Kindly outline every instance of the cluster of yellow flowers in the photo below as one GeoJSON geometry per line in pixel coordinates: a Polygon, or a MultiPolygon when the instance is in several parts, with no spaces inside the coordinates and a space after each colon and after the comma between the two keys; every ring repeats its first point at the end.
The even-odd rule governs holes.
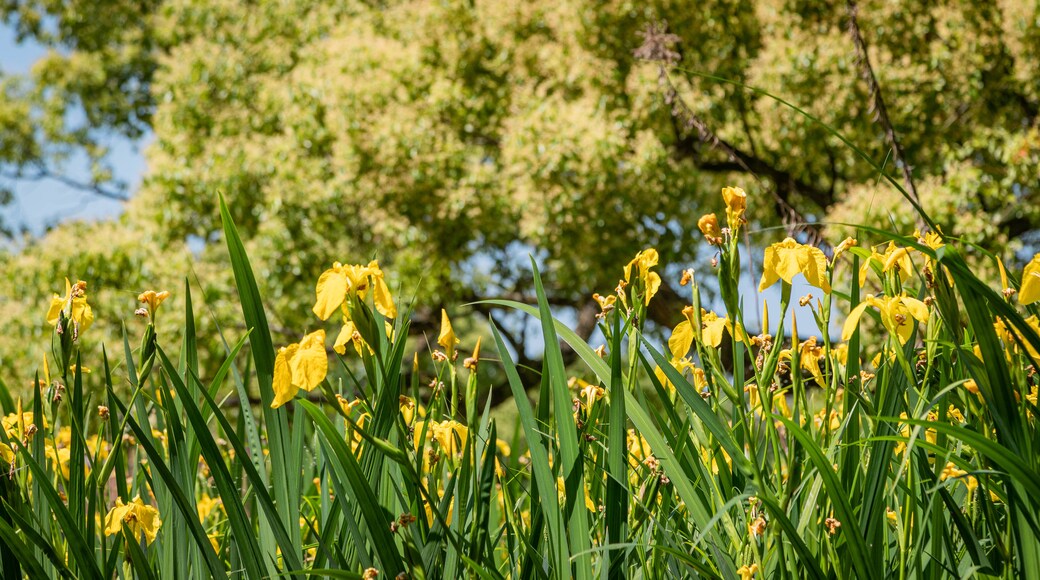
{"type": "MultiPolygon", "coordinates": [[[[334,351],[344,355],[346,344],[351,343],[360,355],[367,346],[353,319],[353,313],[359,301],[364,302],[371,289],[375,309],[387,319],[388,335],[390,322],[397,317],[397,310],[382,271],[375,260],[366,265],[346,265],[336,262],[319,277],[316,286],[316,301],[312,309],[315,315],[322,321],[328,320],[337,310],[341,312],[343,324],[334,344],[334,351]]],[[[328,371],[328,355],[325,348],[325,331],[320,329],[306,335],[298,342],[279,348],[276,357],[273,383],[274,397],[270,407],[277,408],[293,399],[300,389],[310,392],[324,381],[328,371]]]]}
{"type": "MultiPolygon", "coordinates": [[[[840,256],[854,252],[861,260],[857,272],[860,287],[877,271],[884,292],[867,295],[852,306],[841,328],[841,344],[826,338],[822,343],[814,336],[797,343],[797,327],[792,328],[796,344],[778,351],[779,370],[783,371],[796,356],[801,370],[807,371],[819,386],[827,388],[830,375],[847,364],[848,343],[868,309],[874,310],[883,327],[900,346],[909,342],[919,323],[926,326],[932,316],[932,298],[922,300],[907,294],[903,287],[919,271],[927,282],[935,272],[944,271],[927,253],[892,243],[858,250],[856,239],[848,237],[835,246],[830,258],[819,248],[788,238],[764,248],[760,292],[783,280],[786,295],[798,275],[825,294],[811,307],[820,329],[829,329],[832,283],[840,256]],[[926,261],[915,268],[915,254],[926,261]]],[[[690,377],[697,391],[705,398],[711,397],[709,375],[713,370],[698,368],[689,354],[696,347],[711,369],[719,368],[718,351],[725,333],[751,347],[759,347],[758,369],[773,347],[767,304],[760,336],[748,337],[738,317],[734,320],[701,307],[692,269],[683,272],[681,285],[694,284],[694,304],[684,307],[681,321],[672,329],[668,343],[671,367],[690,377]]],[[[613,296],[593,295],[603,318],[619,304],[630,314],[640,315],[661,287],[661,276],[654,270],[660,262],[658,251],[650,248],[640,251],[624,268],[624,275],[613,296]]],[[[721,227],[715,213],[704,214],[697,224],[707,243],[720,248],[712,266],[726,262],[727,257],[738,251],[736,234],[746,222],[747,196],[743,189],[728,187],[721,192],[726,206],[726,227],[721,227]]],[[[1040,253],[1025,266],[1017,301],[1024,306],[1040,301],[1040,253]]],[[[1033,358],[1040,358],[1018,329],[998,319],[994,325],[1010,354],[1023,345],[1033,358]]],[[[919,245],[935,250],[945,245],[941,231],[912,234],[919,245]]],[[[786,396],[775,382],[773,408],[790,417],[786,396]]],[[[828,407],[816,420],[818,426],[828,425],[835,429],[839,409],[828,407]]],[[[752,409],[760,409],[759,388],[753,384],[744,386],[752,409]]],[[[1017,293],[1010,287],[1003,263],[999,261],[1003,294],[1008,299],[1017,293]]],[[[659,366],[654,371],[659,382],[671,393],[675,387],[659,366]]],[[[1040,319],[1034,315],[1025,321],[1040,334],[1040,319]]],[[[811,306],[812,294],[798,300],[799,307],[811,306]]],[[[838,384],[836,404],[840,405],[843,385],[838,384]]],[[[874,375],[862,370],[860,380],[870,380],[874,375]]],[[[721,269],[720,278],[724,295],[726,290],[721,269]]],[[[951,412],[963,417],[960,410],[951,407],[951,412]]],[[[881,353],[872,361],[877,368],[881,353]]]]}

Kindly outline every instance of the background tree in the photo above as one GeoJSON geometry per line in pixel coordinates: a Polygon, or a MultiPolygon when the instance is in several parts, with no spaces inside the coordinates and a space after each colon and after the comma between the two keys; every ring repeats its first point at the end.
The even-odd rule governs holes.
{"type": "MultiPolygon", "coordinates": [[[[859,44],[851,34],[849,5],[794,0],[654,2],[527,1],[335,3],[258,1],[44,2],[9,0],[1,10],[27,36],[60,48],[27,79],[8,79],[0,111],[0,161],[15,168],[51,167],[48,147],[93,149],[92,130],[153,131],[148,175],[118,224],[64,226],[4,262],[5,365],[19,358],[27,335],[39,332],[41,299],[66,273],[93,280],[100,306],[98,332],[112,344],[118,321],[144,286],[180,287],[185,264],[193,263],[219,322],[230,278],[220,247],[216,191],[227,195],[286,341],[315,324],[309,312],[315,279],[330,262],[380,259],[402,296],[421,295],[420,330],[439,304],[502,296],[525,298],[529,252],[545,265],[551,298],[561,308],[573,308],[584,331],[593,329],[589,294],[615,287],[622,266],[642,247],[655,246],[666,264],[697,264],[696,219],[715,208],[722,185],[742,184],[754,200],[752,220],[760,226],[859,222],[913,229],[912,213],[866,164],[820,126],[760,94],[691,73],[706,73],[771,91],[827,122],[898,175],[884,121],[897,133],[923,204],[946,230],[993,249],[1021,238],[1040,223],[1037,199],[1040,23],[1037,3],[951,1],[939,6],[871,1],[858,5],[859,44]],[[664,66],[635,57],[649,23],[668,22],[657,47],[671,52],[664,66]],[[887,105],[886,119],[878,118],[877,93],[864,73],[862,47],[887,105]],[[86,132],[65,126],[70,106],[86,110],[86,132]]],[[[675,300],[676,276],[666,277],[659,304],[675,300]]]]}

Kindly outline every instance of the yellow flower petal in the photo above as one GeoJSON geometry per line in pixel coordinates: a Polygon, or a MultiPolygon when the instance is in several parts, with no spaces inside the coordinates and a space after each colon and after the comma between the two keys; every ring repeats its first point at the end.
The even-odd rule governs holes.
{"type": "Polygon", "coordinates": [[[1022,280],[1018,298],[1020,304],[1027,305],[1037,302],[1040,298],[1040,254],[1038,252],[1026,266],[1023,272],[1022,280]]]}
{"type": "Polygon", "coordinates": [[[352,322],[348,321],[347,320],[341,328],[334,342],[333,350],[340,355],[344,355],[346,351],[345,347],[347,343],[351,341],[354,330],[352,322]]]}
{"type": "Polygon", "coordinates": [[[348,286],[347,274],[341,264],[337,262],[332,267],[321,274],[316,286],[316,302],[312,310],[321,320],[326,320],[338,309],[345,299],[348,286]]]}
{"type": "Polygon", "coordinates": [[[0,457],[5,463],[9,464],[13,464],[15,458],[15,454],[12,448],[4,443],[0,443],[0,457]]]}
{"type": "Polygon", "coordinates": [[[373,277],[373,281],[374,301],[376,309],[385,317],[391,319],[395,319],[397,315],[397,310],[388,287],[383,277],[381,271],[380,274],[373,277]]]}
{"type": "Polygon", "coordinates": [[[687,319],[677,325],[673,330],[668,343],[672,358],[679,359],[685,356],[689,351],[693,343],[694,338],[693,331],[691,324],[687,319]]]}
{"type": "Polygon", "coordinates": [[[843,326],[842,333],[842,341],[848,341],[858,326],[859,321],[866,308],[871,305],[872,298],[868,297],[868,299],[857,305],[849,314],[843,326]]]}
{"type": "Polygon", "coordinates": [[[923,323],[927,322],[929,318],[928,308],[922,301],[906,296],[899,297],[899,299],[903,306],[908,310],[912,317],[923,323]]]}
{"type": "Polygon", "coordinates": [[[292,384],[292,376],[289,366],[289,362],[299,348],[299,344],[292,344],[288,346],[280,348],[277,354],[274,367],[273,390],[275,396],[270,408],[277,408],[292,400],[299,388],[292,384]]]}
{"type": "Polygon", "coordinates": [[[726,211],[728,225],[735,235],[741,224],[741,219],[746,210],[746,204],[747,196],[744,190],[740,188],[730,187],[725,187],[722,191],[722,197],[727,207],[726,211]]]}
{"type": "Polygon", "coordinates": [[[442,308],[441,327],[437,342],[445,351],[450,357],[456,346],[460,341],[456,336],[446,311],[442,308]]]}
{"type": "Polygon", "coordinates": [[[305,336],[299,344],[299,348],[289,360],[289,366],[293,384],[307,391],[311,391],[323,381],[328,371],[328,356],[326,352],[324,343],[326,338],[324,330],[319,330],[305,336]]]}
{"type": "Polygon", "coordinates": [[[721,229],[716,214],[710,213],[702,216],[698,221],[698,228],[705,237],[710,243],[722,237],[721,229]]]}
{"type": "Polygon", "coordinates": [[[798,259],[799,269],[808,283],[820,289],[824,292],[830,294],[831,288],[828,280],[827,269],[827,260],[825,255],[819,248],[803,245],[801,250],[798,255],[798,259]]]}
{"type": "Polygon", "coordinates": [[[468,434],[468,428],[454,420],[450,420],[437,423],[431,423],[430,427],[433,437],[444,452],[450,455],[455,455],[461,452],[462,447],[466,445],[468,434]],[[458,439],[458,444],[456,441],[456,436],[458,439]]]}
{"type": "Polygon", "coordinates": [[[162,524],[157,509],[142,502],[139,497],[135,497],[129,504],[123,504],[122,500],[117,498],[116,506],[112,508],[106,516],[105,523],[105,535],[120,535],[125,525],[128,529],[135,538],[143,534],[148,544],[152,543],[155,539],[158,531],[162,524]]]}
{"type": "Polygon", "coordinates": [[[91,307],[87,304],[86,297],[82,297],[73,299],[72,312],[72,320],[77,323],[79,332],[84,332],[91,326],[94,320],[94,315],[91,307]]]}
{"type": "Polygon", "coordinates": [[[47,323],[53,326],[57,324],[59,319],[59,315],[65,304],[65,300],[61,297],[55,294],[53,295],[46,319],[47,323]]]}
{"type": "Polygon", "coordinates": [[[138,301],[147,305],[150,312],[154,315],[158,308],[170,295],[169,291],[163,291],[157,292],[153,290],[148,290],[138,295],[138,301]]]}
{"type": "Polygon", "coordinates": [[[827,277],[827,259],[821,250],[812,246],[800,244],[791,238],[787,238],[781,242],[773,244],[765,249],[763,264],[763,274],[759,287],[759,291],[763,291],[781,279],[790,285],[797,274],[802,273],[808,283],[821,289],[826,293],[830,293],[831,289],[827,277]]]}
{"type": "Polygon", "coordinates": [[[658,291],[662,283],[660,276],[655,272],[648,272],[645,278],[646,288],[644,301],[648,305],[651,299],[658,291]]]}
{"type": "Polygon", "coordinates": [[[705,344],[715,347],[719,347],[722,341],[723,332],[728,326],[728,320],[717,315],[713,312],[702,312],[702,336],[705,344]]]}

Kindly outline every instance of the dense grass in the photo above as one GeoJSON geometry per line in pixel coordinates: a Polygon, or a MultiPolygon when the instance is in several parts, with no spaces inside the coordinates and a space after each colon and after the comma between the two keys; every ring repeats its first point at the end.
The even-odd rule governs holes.
{"type": "Polygon", "coordinates": [[[726,313],[702,311],[698,277],[689,276],[690,305],[665,348],[642,335],[646,308],[655,291],[656,253],[643,251],[624,271],[625,284],[602,303],[601,329],[608,342],[599,352],[552,316],[533,263],[538,305],[498,302],[540,320],[546,347],[540,385],[523,384],[493,321],[488,321],[494,341],[481,357],[443,328],[433,360],[436,376],[422,376],[408,349],[409,315],[390,310],[373,273],[349,279],[342,311],[352,325],[326,373],[325,342],[276,350],[252,270],[230,216],[222,206],[226,240],[248,333],[227,340],[227,358],[219,368],[200,370],[189,287],[182,344],[167,345],[149,324],[136,349],[129,338],[101,361],[79,361],[78,344],[91,339],[75,290],[58,312],[51,354],[30,400],[16,400],[1,386],[0,562],[4,577],[166,578],[307,576],[404,578],[683,577],[1028,577],[1040,569],[1040,472],[1036,410],[1038,324],[1019,307],[1013,278],[996,290],[974,275],[956,241],[928,235],[904,237],[863,227],[863,233],[893,240],[875,251],[846,244],[831,258],[792,241],[767,249],[766,266],[782,289],[783,307],[758,337],[745,334],[739,285],[743,198],[730,189],[725,194],[727,231],[707,217],[701,227],[718,254],[717,280],[726,313]],[[500,432],[488,408],[477,408],[476,367],[501,364],[514,398],[517,432],[500,432]],[[821,328],[828,328],[832,304],[847,314],[863,302],[862,325],[846,325],[847,340],[835,344],[828,335],[802,342],[797,328],[783,328],[790,308],[812,308],[821,328]],[[790,277],[801,274],[822,291],[819,303],[791,297],[790,277]],[[578,352],[580,366],[564,368],[561,342],[578,352]],[[277,404],[285,385],[303,389],[286,405],[277,404]],[[113,385],[113,365],[120,365],[130,384],[113,385]],[[247,401],[258,393],[260,405],[225,405],[226,400],[247,401]],[[881,292],[868,298],[859,283],[881,292]],[[723,361],[722,341],[734,355],[723,361]]]}

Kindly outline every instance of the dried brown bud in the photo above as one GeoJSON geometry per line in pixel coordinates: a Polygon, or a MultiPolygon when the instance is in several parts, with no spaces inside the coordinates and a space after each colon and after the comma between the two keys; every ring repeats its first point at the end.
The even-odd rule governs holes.
{"type": "Polygon", "coordinates": [[[825,526],[827,527],[829,535],[834,535],[841,526],[841,522],[836,519],[832,517],[828,517],[825,521],[825,526]]]}

